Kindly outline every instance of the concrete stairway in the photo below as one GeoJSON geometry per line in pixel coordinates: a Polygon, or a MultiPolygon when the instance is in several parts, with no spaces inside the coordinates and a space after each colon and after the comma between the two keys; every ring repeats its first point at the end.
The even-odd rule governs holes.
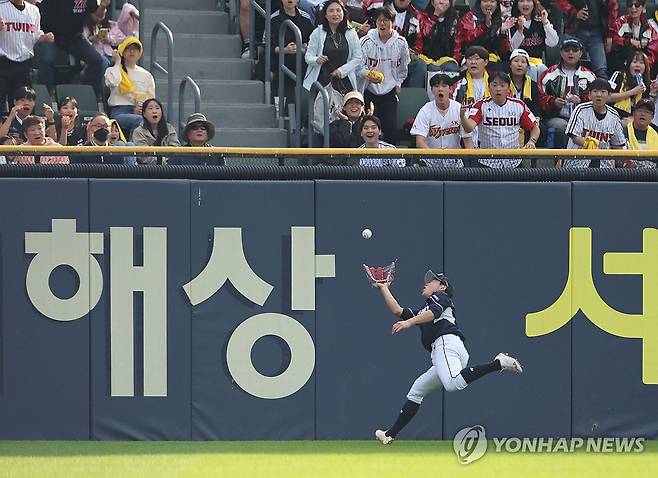
{"type": "MultiPolygon", "coordinates": [[[[277,127],[274,106],[264,103],[264,82],[251,80],[251,60],[240,60],[241,46],[239,35],[229,35],[229,14],[217,10],[216,0],[145,0],[145,37],[143,41],[146,50],[143,65],[148,68],[150,60],[150,42],[152,29],[158,21],[163,21],[174,33],[174,119],[178,119],[178,92],[180,81],[187,75],[197,82],[201,91],[201,111],[217,126],[217,133],[212,142],[214,146],[287,147],[287,131],[277,127]]],[[[155,73],[157,97],[166,105],[167,93],[167,83],[163,74],[155,73]]],[[[158,34],[157,59],[166,69],[166,39],[162,32],[158,34]]],[[[185,117],[194,110],[193,96],[188,86],[185,104],[185,117]]]]}

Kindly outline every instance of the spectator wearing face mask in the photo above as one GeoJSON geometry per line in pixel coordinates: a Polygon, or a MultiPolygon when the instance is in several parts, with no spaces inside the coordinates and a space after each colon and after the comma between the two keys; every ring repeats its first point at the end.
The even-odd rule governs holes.
{"type": "MultiPolygon", "coordinates": [[[[87,125],[86,130],[86,141],[83,146],[110,146],[109,139],[111,124],[109,117],[104,113],[96,113],[91,119],[87,125]]],[[[119,156],[113,156],[100,154],[94,155],[74,155],[71,159],[71,164],[123,164],[123,158],[119,156]]]]}

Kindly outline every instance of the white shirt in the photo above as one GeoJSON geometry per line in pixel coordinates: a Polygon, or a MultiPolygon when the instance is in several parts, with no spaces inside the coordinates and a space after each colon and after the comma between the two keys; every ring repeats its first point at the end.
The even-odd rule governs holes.
{"type": "MultiPolygon", "coordinates": [[[[468,118],[478,123],[479,139],[479,147],[486,149],[519,149],[519,129],[531,130],[536,125],[538,120],[523,101],[508,96],[506,101],[502,106],[495,103],[492,98],[486,98],[474,103],[468,112],[468,118]]],[[[480,163],[493,168],[516,167],[521,163],[521,159],[479,159],[480,163]]]]}
{"type": "MultiPolygon", "coordinates": [[[[460,138],[472,137],[472,133],[466,133],[461,124],[460,112],[461,106],[458,102],[451,99],[447,110],[442,111],[437,106],[435,101],[431,101],[426,104],[419,110],[411,130],[411,135],[418,135],[424,137],[428,147],[432,149],[461,149],[460,138]]],[[[464,167],[462,159],[422,159],[428,166],[451,167],[464,167]]]]}
{"type": "MultiPolygon", "coordinates": [[[[584,149],[574,143],[570,136],[571,135],[582,137],[590,136],[599,140],[598,149],[610,149],[611,145],[618,146],[624,146],[626,142],[619,115],[613,107],[606,105],[607,111],[603,119],[599,120],[596,116],[592,102],[587,102],[577,105],[566,127],[565,134],[569,136],[567,145],[567,149],[584,149]]],[[[585,168],[589,167],[591,160],[587,159],[579,160],[569,160],[564,161],[564,168],[585,168]]],[[[608,167],[612,167],[613,160],[601,160],[599,165],[603,168],[608,167]]]]}
{"type": "MultiPolygon", "coordinates": [[[[359,164],[361,166],[368,166],[379,167],[386,166],[401,167],[405,167],[406,163],[405,159],[401,158],[361,158],[359,164]]],[[[381,140],[379,140],[377,148],[382,149],[397,149],[394,145],[388,143],[381,140]]],[[[364,149],[368,148],[365,143],[358,148],[364,149]]]]}
{"type": "Polygon", "coordinates": [[[24,2],[25,8],[21,11],[8,1],[0,4],[0,15],[4,20],[5,26],[3,30],[0,30],[0,57],[5,57],[14,62],[24,62],[34,57],[34,46],[39,38],[44,34],[40,24],[41,18],[39,8],[28,2],[24,2]]]}
{"type": "MultiPolygon", "coordinates": [[[[135,97],[133,93],[129,93],[125,95],[121,95],[118,88],[121,80],[120,66],[112,66],[105,71],[105,83],[112,90],[108,102],[109,106],[131,106],[135,105],[135,97]]],[[[135,92],[143,93],[145,96],[140,100],[142,101],[146,99],[155,97],[155,82],[151,73],[140,66],[135,66],[135,69],[128,69],[128,76],[136,85],[135,92]]]]}

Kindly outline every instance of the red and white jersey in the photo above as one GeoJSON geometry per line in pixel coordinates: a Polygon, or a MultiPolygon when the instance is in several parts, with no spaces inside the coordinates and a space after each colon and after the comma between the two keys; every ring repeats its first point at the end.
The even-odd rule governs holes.
{"type": "MultiPolygon", "coordinates": [[[[581,103],[577,105],[566,127],[565,133],[569,138],[567,145],[567,149],[583,149],[572,141],[571,135],[582,137],[590,136],[598,140],[598,149],[610,149],[610,145],[620,147],[625,145],[626,141],[619,114],[612,106],[606,105],[606,112],[604,116],[598,115],[594,109],[592,102],[581,103]]],[[[585,168],[589,167],[591,160],[589,159],[577,160],[564,160],[564,168],[585,168]]],[[[600,167],[612,167],[613,160],[600,160],[600,167]]]]}
{"type": "Polygon", "coordinates": [[[41,30],[41,16],[38,7],[28,2],[24,2],[24,9],[20,10],[10,2],[0,2],[0,16],[4,21],[4,29],[0,30],[0,57],[4,57],[15,62],[23,62],[32,58],[34,55],[33,47],[38,39],[44,33],[41,30]]]}
{"type": "MultiPolygon", "coordinates": [[[[450,100],[448,110],[442,111],[438,108],[435,101],[430,101],[421,108],[416,116],[415,120],[410,132],[412,136],[418,135],[424,137],[429,148],[434,149],[461,149],[460,138],[472,137],[472,133],[466,133],[461,125],[460,113],[461,105],[456,101],[450,100]]],[[[463,161],[460,159],[422,159],[429,166],[452,167],[463,167],[463,161]]]]}
{"type": "MultiPolygon", "coordinates": [[[[537,124],[538,120],[523,101],[508,96],[506,102],[501,106],[495,103],[492,98],[485,98],[474,103],[469,110],[467,116],[478,124],[479,138],[479,147],[485,149],[519,149],[519,129],[531,130],[537,124]]],[[[521,159],[480,159],[480,163],[493,168],[516,167],[521,163],[521,159]]]]}

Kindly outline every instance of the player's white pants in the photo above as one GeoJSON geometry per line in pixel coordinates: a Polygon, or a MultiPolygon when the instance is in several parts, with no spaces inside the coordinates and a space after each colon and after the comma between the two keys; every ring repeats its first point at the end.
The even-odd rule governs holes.
{"type": "Polygon", "coordinates": [[[433,365],[424,373],[417,378],[407,395],[407,399],[420,405],[424,397],[442,384],[446,391],[451,392],[464,389],[467,385],[460,372],[467,366],[469,355],[461,339],[453,334],[438,337],[432,345],[431,357],[433,365]]]}

